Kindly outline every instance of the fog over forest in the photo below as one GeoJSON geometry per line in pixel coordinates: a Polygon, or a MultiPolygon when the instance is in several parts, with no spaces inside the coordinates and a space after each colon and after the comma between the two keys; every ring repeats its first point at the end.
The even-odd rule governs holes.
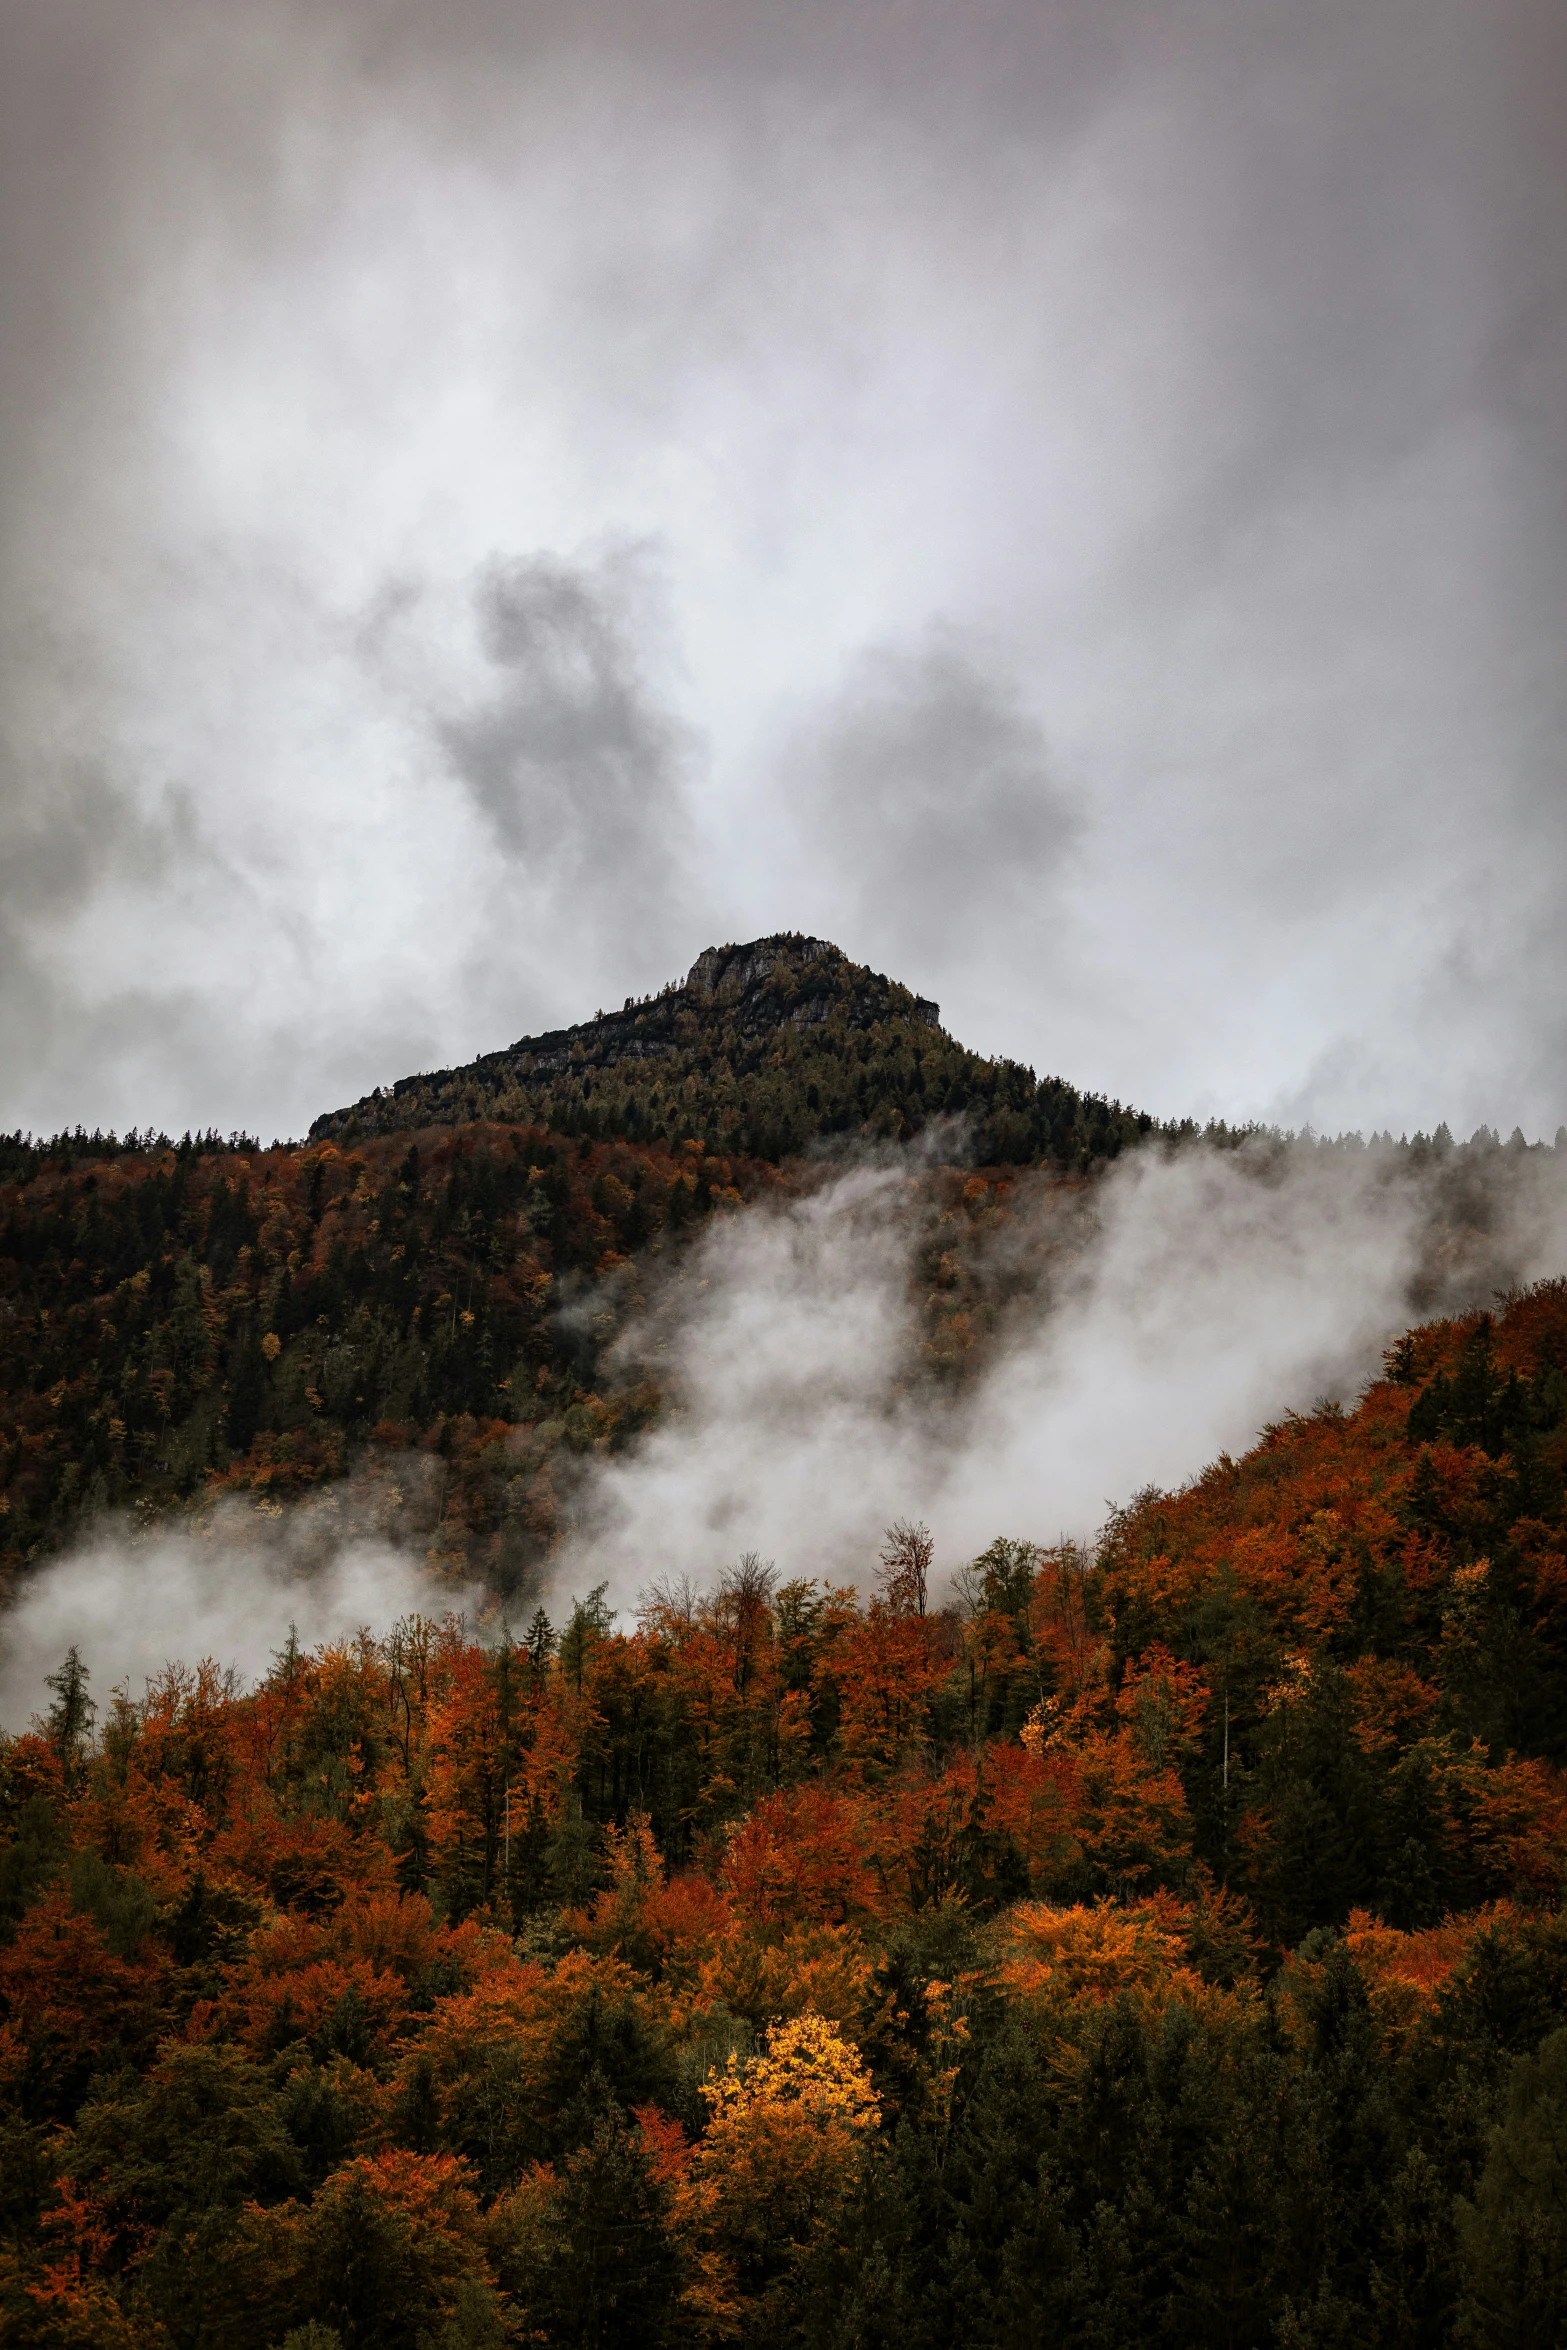
{"type": "Polygon", "coordinates": [[[10,0],[0,13],[0,2341],[34,2350],[1532,2350],[1567,2342],[1567,673],[1567,20],[1557,0],[10,0]]]}

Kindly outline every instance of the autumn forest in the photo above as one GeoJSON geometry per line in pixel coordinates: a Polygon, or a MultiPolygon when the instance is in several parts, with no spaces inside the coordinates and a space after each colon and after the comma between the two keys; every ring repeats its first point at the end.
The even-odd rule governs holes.
{"type": "MultiPolygon", "coordinates": [[[[617,1342],[713,1228],[819,1181],[803,1129],[815,1088],[818,1143],[903,1143],[936,1007],[869,997],[853,971],[817,1014],[813,954],[699,971],[665,1008],[670,1083],[658,1113],[629,1005],[597,1094],[563,1045],[564,1090],[463,1098],[420,1081],[408,1110],[334,1114],[305,1146],[84,1135],[0,1150],[0,1563],[11,1600],[92,1525],[206,1524],[339,1504],[427,1563],[429,1610],[313,1648],[280,1623],[270,1668],[247,1682],[198,1656],[113,1687],[68,1645],[33,1720],[0,1735],[0,2314],[24,2350],[501,2350],[501,2345],[880,2345],[1547,2346],[1567,2317],[1567,1280],[1412,1324],[1360,1397],[1280,1416],[1248,1451],[1123,1500],[1091,1547],[1008,1526],[972,1559],[943,1558],[910,1515],[844,1580],[743,1553],[649,1579],[632,1608],[601,1583],[561,1589],[551,1568],[588,1468],[634,1448],[669,1406],[656,1373],[617,1342]],[[787,1043],[728,1054],[759,989],[787,1043]],[[788,1058],[826,1031],[842,1086],[788,1058]]],[[[1118,1152],[1197,1147],[1190,1134],[1036,1085],[997,1079],[956,1147],[910,1165],[919,1217],[911,1372],[935,1399],[964,1392],[1020,1292],[1045,1296],[1118,1152]],[[1016,1216],[1025,1177],[1057,1202],[1052,1223],[1016,1216]]],[[[977,1081],[946,1044],[938,1115],[960,1121],[977,1081]]]]}

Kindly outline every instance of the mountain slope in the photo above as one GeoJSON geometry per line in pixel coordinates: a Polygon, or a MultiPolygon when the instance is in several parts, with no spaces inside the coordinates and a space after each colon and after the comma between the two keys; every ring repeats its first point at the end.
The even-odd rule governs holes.
{"type": "Polygon", "coordinates": [[[966,1118],[979,1164],[1055,1164],[1086,1169],[1154,1129],[1153,1119],[1004,1059],[990,1061],[958,1044],[939,1025],[939,1006],[856,964],[827,942],[789,933],[704,951],[684,982],[573,1027],[522,1040],[457,1069],[412,1076],[314,1121],[311,1140],[342,1139],[485,1119],[545,1127],[559,1134],[674,1144],[686,1140],[776,1163],[818,1137],[839,1134],[906,1140],[940,1115],[966,1118]]]}
{"type": "Polygon", "coordinates": [[[779,1181],[771,1169],[728,1156],[561,1143],[538,1131],[480,1124],[407,1138],[260,1150],[207,1143],[76,1159],[66,1152],[0,1175],[0,1586],[106,1508],[151,1516],[202,1495],[307,1496],[361,1465],[422,1450],[442,1489],[432,1505],[399,1470],[394,1524],[366,1491],[360,1510],[391,1537],[424,1537],[459,1570],[507,1586],[548,1546],[556,1497],[575,1455],[625,1440],[650,1399],[595,1393],[596,1355],[617,1321],[607,1304],[585,1324],[560,1310],[587,1291],[619,1298],[638,1268],[677,1254],[715,1208],[732,1209],[779,1181]]]}
{"type": "Polygon", "coordinates": [[[1563,2340],[1561,2194],[1567,2003],[1564,1469],[1567,1465],[1567,1284],[1546,1284],[1482,1316],[1410,1332],[1356,1408],[1291,1419],[1173,1493],[1149,1492],[1113,1522],[1097,1554],[1003,1536],[958,1572],[945,1605],[921,1528],[889,1528],[874,1597],[743,1559],[704,1593],[665,1585],[618,1624],[602,1589],[482,1644],[452,1615],[306,1651],[290,1636],[253,1690],[206,1665],[110,1694],[70,1648],[36,1728],[0,1739],[0,2141],[6,2148],[0,2332],[16,2343],[255,2349],[306,2343],[787,2343],[1007,2350],[1026,2341],[1200,2350],[1366,2343],[1397,2350],[1505,2350],[1563,2340]],[[581,2313],[619,2304],[638,2324],[590,2336],[581,2313]]]}
{"type": "MultiPolygon", "coordinates": [[[[554,1137],[539,1129],[482,1122],[271,1150],[216,1142],[93,1149],[91,1141],[0,1156],[0,1589],[110,1509],[152,1518],[220,1500],[320,1502],[341,1479],[353,1479],[355,1522],[443,1563],[455,1577],[515,1594],[539,1569],[591,1459],[626,1445],[663,1407],[662,1385],[644,1360],[616,1363],[615,1343],[657,1291],[683,1279],[687,1251],[712,1219],[813,1180],[736,1154],[554,1137]]],[[[1076,1196],[1075,1181],[927,1168],[904,1204],[924,1235],[909,1264],[909,1375],[951,1384],[984,1362],[1007,1303],[1043,1276],[1038,1229],[1009,1215],[1011,1195],[1029,1186],[1076,1196]]]]}

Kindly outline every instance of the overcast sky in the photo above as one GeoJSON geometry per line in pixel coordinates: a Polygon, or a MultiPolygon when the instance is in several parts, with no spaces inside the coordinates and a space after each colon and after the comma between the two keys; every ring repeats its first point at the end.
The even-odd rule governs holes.
{"type": "Polygon", "coordinates": [[[284,1134],[381,1080],[462,1058],[661,984],[711,942],[800,927],[938,997],[955,1034],[1163,1113],[1552,1132],[1567,1113],[1564,739],[1567,735],[1567,21],[1557,0],[562,0],[225,0],[11,0],[0,19],[0,1125],[211,1124],[284,1134]]]}

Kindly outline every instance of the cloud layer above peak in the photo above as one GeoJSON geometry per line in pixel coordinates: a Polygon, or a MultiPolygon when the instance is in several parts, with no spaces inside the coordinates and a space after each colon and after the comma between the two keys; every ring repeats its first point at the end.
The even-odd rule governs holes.
{"type": "Polygon", "coordinates": [[[18,3],[0,31],[0,586],[0,1124],[213,1123],[287,1132],[370,1086],[653,988],[713,940],[802,927],[938,996],[956,1033],[1162,1112],[1551,1132],[1566,1112],[1561,925],[1564,324],[1560,237],[1567,32],[1544,0],[1385,0],[1303,9],[1220,0],[765,7],[757,0],[389,10],[367,0],[18,3]]]}

